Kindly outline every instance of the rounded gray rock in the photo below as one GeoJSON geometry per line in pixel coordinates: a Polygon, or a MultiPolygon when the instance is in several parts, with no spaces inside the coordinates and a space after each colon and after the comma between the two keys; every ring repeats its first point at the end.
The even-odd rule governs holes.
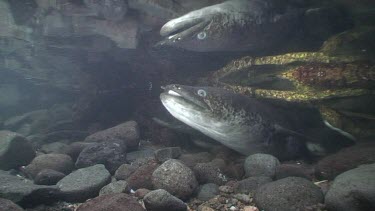
{"type": "Polygon", "coordinates": [[[9,131],[0,131],[0,169],[5,170],[15,169],[18,167],[29,164],[35,156],[35,152],[32,146],[26,138],[19,134],[9,131]]]}
{"type": "Polygon", "coordinates": [[[117,181],[110,183],[102,188],[99,193],[99,195],[111,194],[116,193],[128,193],[130,192],[130,188],[127,182],[123,180],[119,180],[121,181],[117,181]]]}
{"type": "Polygon", "coordinates": [[[170,159],[161,165],[153,172],[152,177],[152,182],[155,188],[164,189],[175,196],[184,199],[188,198],[194,191],[198,187],[198,183],[192,170],[184,164],[179,161],[174,159],[170,159]]]}
{"type": "Polygon", "coordinates": [[[34,183],[40,185],[54,185],[59,181],[66,176],[66,175],[60,172],[50,169],[44,169],[37,174],[34,180],[34,183]]]}
{"type": "Polygon", "coordinates": [[[273,178],[275,175],[277,166],[281,165],[280,164],[279,160],[275,157],[271,155],[267,154],[262,154],[258,153],[260,154],[254,154],[247,157],[244,164],[245,173],[246,177],[259,176],[265,176],[273,178]]]}
{"type": "Polygon", "coordinates": [[[184,211],[188,210],[186,205],[183,201],[167,192],[168,191],[161,189],[156,190],[152,191],[145,195],[143,200],[147,211],[184,211]]]}
{"type": "Polygon", "coordinates": [[[41,204],[46,204],[51,203],[57,201],[59,194],[59,189],[55,186],[35,185],[32,181],[18,176],[12,175],[7,172],[0,170],[0,197],[10,200],[22,206],[25,205],[29,206],[33,206],[41,204]]]}
{"type": "Polygon", "coordinates": [[[31,178],[35,178],[37,174],[41,171],[45,169],[51,169],[62,173],[67,174],[71,173],[74,168],[74,164],[70,156],[69,156],[65,154],[43,154],[45,155],[40,155],[34,158],[32,162],[27,166],[26,165],[25,170],[27,173],[31,178]]]}
{"type": "Polygon", "coordinates": [[[310,181],[306,179],[298,177],[289,177],[269,183],[262,186],[257,189],[254,199],[257,206],[261,209],[269,211],[283,211],[300,210],[304,210],[308,207],[316,205],[324,202],[324,197],[322,191],[315,185],[310,181]]]}
{"type": "Polygon", "coordinates": [[[129,164],[122,164],[116,171],[114,177],[118,180],[127,180],[133,172],[134,173],[137,169],[137,167],[129,164]]]}
{"type": "Polygon", "coordinates": [[[97,143],[90,145],[83,149],[79,155],[75,164],[76,168],[82,168],[91,166],[97,164],[102,164],[113,174],[122,164],[126,163],[126,146],[120,141],[113,141],[109,142],[107,141],[105,142],[97,143]]]}
{"type": "Polygon", "coordinates": [[[69,202],[82,202],[90,198],[97,196],[99,193],[100,189],[110,182],[111,176],[109,172],[105,168],[103,164],[99,164],[90,167],[79,169],[72,173],[68,175],[58,182],[57,185],[60,189],[63,199],[69,202]]]}
{"type": "Polygon", "coordinates": [[[330,210],[351,211],[360,211],[375,210],[375,162],[374,164],[362,165],[359,167],[345,172],[337,176],[325,197],[325,201],[326,205],[330,210]]]}

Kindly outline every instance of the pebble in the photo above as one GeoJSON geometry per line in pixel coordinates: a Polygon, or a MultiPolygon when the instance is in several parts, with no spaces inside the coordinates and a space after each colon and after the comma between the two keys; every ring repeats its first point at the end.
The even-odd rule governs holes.
{"type": "Polygon", "coordinates": [[[233,193],[234,191],[233,187],[229,186],[220,186],[219,189],[220,192],[226,193],[230,194],[228,193],[233,193]]]}
{"type": "Polygon", "coordinates": [[[244,164],[245,173],[246,177],[261,176],[265,176],[273,178],[275,176],[276,170],[276,169],[280,164],[279,160],[275,157],[271,155],[267,154],[254,154],[247,157],[244,164]]]}
{"type": "Polygon", "coordinates": [[[174,159],[170,159],[161,165],[153,172],[152,177],[152,182],[155,188],[164,189],[172,194],[177,197],[184,199],[186,199],[193,194],[193,193],[198,186],[198,183],[192,170],[181,162],[174,159]]]}

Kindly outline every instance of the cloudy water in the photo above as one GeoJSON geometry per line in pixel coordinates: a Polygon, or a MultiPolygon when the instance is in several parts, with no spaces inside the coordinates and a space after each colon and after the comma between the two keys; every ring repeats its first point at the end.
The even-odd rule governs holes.
{"type": "Polygon", "coordinates": [[[375,2],[371,0],[184,0],[0,0],[0,211],[18,210],[39,211],[123,211],[154,210],[285,211],[303,210],[318,211],[375,211],[375,38],[375,2]]]}

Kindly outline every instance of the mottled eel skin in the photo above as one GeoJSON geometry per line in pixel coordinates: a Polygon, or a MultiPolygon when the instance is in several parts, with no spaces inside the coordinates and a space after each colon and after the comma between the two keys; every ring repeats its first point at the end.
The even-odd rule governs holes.
{"type": "Polygon", "coordinates": [[[315,108],[298,105],[294,103],[286,102],[275,103],[256,98],[249,97],[219,88],[211,87],[197,87],[178,85],[168,85],[160,97],[163,104],[172,115],[179,120],[228,147],[245,155],[257,153],[261,152],[274,154],[285,159],[290,159],[302,156],[306,153],[313,155],[323,155],[327,153],[333,152],[343,147],[353,144],[353,140],[338,131],[327,126],[324,122],[319,113],[315,108]]]}
{"type": "Polygon", "coordinates": [[[190,12],[180,17],[167,22],[162,28],[160,33],[165,39],[158,44],[178,47],[194,51],[206,52],[215,51],[219,51],[264,50],[282,42],[301,25],[301,21],[305,10],[299,9],[292,9],[280,3],[284,1],[266,0],[232,0],[190,12]]]}

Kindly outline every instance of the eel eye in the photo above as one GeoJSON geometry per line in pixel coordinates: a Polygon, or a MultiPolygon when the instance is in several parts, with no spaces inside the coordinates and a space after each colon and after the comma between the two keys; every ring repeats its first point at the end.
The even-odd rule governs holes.
{"type": "Polygon", "coordinates": [[[197,38],[200,40],[202,40],[206,38],[207,37],[207,33],[205,32],[201,32],[197,34],[197,38]]]}
{"type": "Polygon", "coordinates": [[[207,95],[205,90],[201,89],[200,88],[197,92],[198,95],[202,97],[206,97],[206,95],[207,95]]]}

